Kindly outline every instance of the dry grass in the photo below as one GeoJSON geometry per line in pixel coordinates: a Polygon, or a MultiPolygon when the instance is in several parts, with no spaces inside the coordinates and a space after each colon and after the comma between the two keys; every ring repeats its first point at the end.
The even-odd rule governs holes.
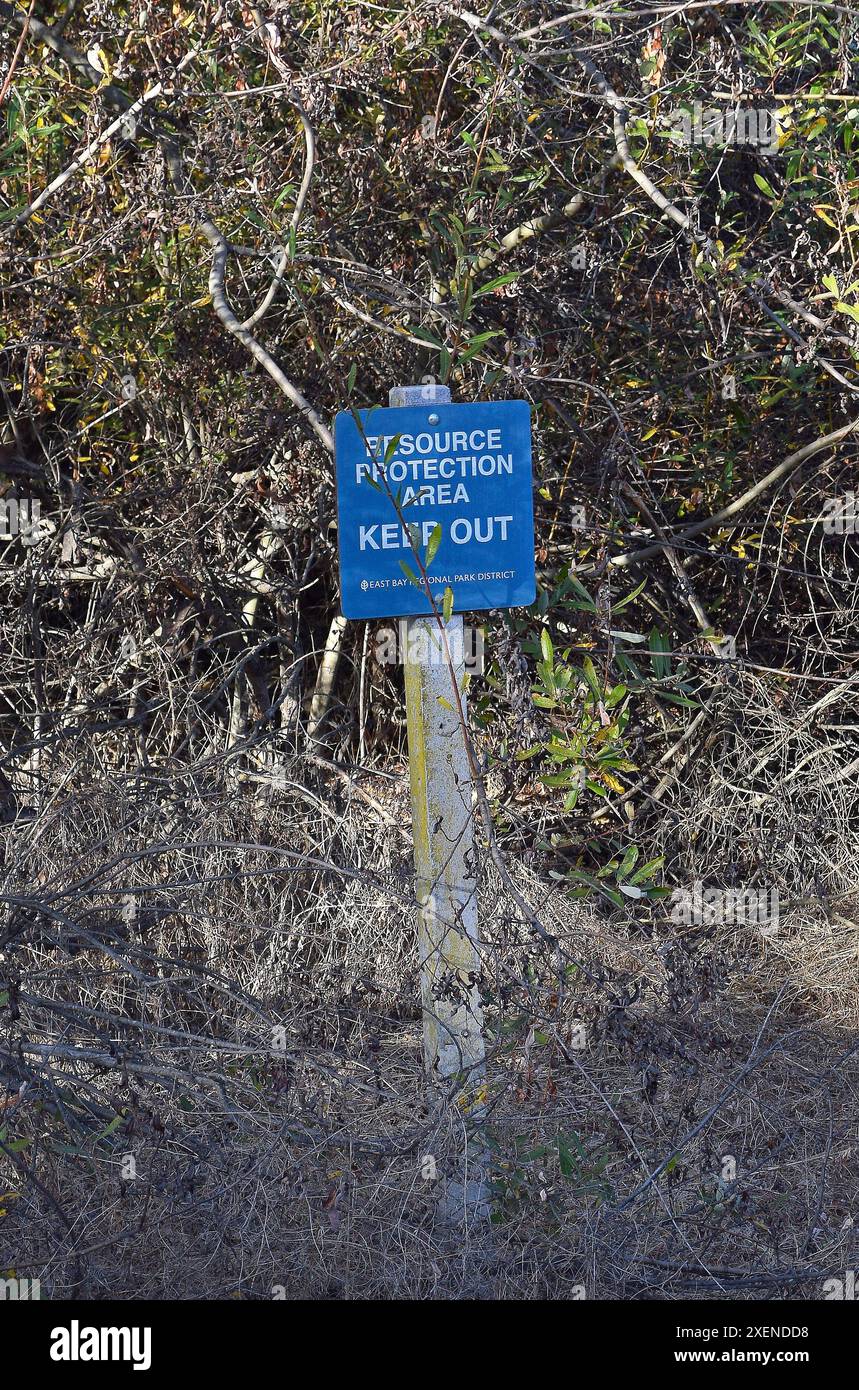
{"type": "MultiPolygon", "coordinates": [[[[855,1140],[855,927],[848,900],[830,923],[803,902],[787,909],[774,936],[739,926],[677,927],[663,909],[601,913],[570,900],[561,886],[519,867],[516,880],[559,945],[550,950],[517,921],[489,867],[482,882],[487,1017],[495,1039],[484,1137],[489,1144],[495,1220],[460,1231],[439,1219],[436,1200],[445,1177],[457,1175],[465,1122],[456,1105],[427,1095],[422,1078],[406,842],[380,832],[362,804],[296,762],[271,797],[246,784],[201,785],[181,802],[182,828],[158,826],[103,791],[72,792],[44,814],[39,831],[6,829],[6,977],[14,1003],[0,1053],[9,1091],[28,1086],[6,1117],[6,1141],[29,1140],[6,1162],[11,1196],[0,1224],[0,1264],[40,1278],[48,1296],[191,1298],[576,1297],[819,1297],[822,1281],[856,1261],[855,1237],[848,1223],[859,1161],[855,1140]],[[674,1155],[663,1175],[642,1191],[648,1175],[674,1155]],[[437,1162],[438,1182],[424,1176],[426,1154],[437,1162]],[[136,1181],[122,1178],[129,1153],[137,1165],[136,1181]],[[719,1182],[733,1156],[737,1181],[719,1182]]],[[[784,802],[770,797],[748,812],[758,837],[776,833],[784,802]]],[[[719,833],[699,814],[689,862],[705,836],[712,864],[719,833]]],[[[821,858],[845,864],[846,843],[834,835],[817,843],[821,858]]],[[[675,796],[675,832],[686,798],[709,802],[692,780],[675,796]]],[[[722,760],[717,784],[732,780],[722,760]]],[[[789,892],[791,863],[778,883],[789,892]]]]}

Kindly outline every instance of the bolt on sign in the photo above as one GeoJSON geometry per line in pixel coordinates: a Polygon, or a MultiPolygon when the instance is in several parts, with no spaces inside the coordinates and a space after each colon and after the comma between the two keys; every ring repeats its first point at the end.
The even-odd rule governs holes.
{"type": "Polygon", "coordinates": [[[354,619],[426,615],[433,611],[420,570],[423,565],[436,607],[443,608],[446,589],[454,595],[447,611],[460,612],[530,605],[536,595],[534,546],[530,406],[525,400],[493,403],[412,405],[339,413],[335,422],[335,461],[337,481],[338,533],[343,616],[354,619]]]}

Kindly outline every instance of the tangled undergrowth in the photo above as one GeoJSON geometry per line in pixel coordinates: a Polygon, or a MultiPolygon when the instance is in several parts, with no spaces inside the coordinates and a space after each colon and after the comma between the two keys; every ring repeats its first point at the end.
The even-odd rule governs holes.
{"type": "Polygon", "coordinates": [[[88,1298],[819,1298],[826,1280],[855,1265],[858,1008],[856,530],[857,318],[856,20],[843,5],[769,4],[557,7],[506,0],[479,18],[457,4],[143,4],[0,4],[0,304],[0,643],[0,1269],[40,1279],[45,1296],[88,1298]],[[525,398],[533,405],[538,597],[532,608],[470,616],[479,662],[467,696],[492,833],[480,832],[481,991],[490,1057],[477,1149],[492,1216],[457,1227],[440,1218],[438,1193],[460,1173],[469,1113],[423,1076],[402,670],[390,654],[391,626],[340,620],[330,423],[339,408],[385,402],[389,386],[432,376],[461,400],[525,398]],[[731,141],[696,120],[748,103],[769,140],[731,141]]]}

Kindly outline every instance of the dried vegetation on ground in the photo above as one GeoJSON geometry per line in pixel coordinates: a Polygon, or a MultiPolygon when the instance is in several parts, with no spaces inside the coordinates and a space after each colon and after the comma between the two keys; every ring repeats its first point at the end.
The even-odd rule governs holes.
{"type": "Polygon", "coordinates": [[[42,4],[0,4],[0,215],[0,506],[39,507],[37,533],[0,541],[0,1270],[40,1279],[45,1296],[91,1298],[821,1298],[825,1281],[856,1265],[859,900],[857,858],[856,464],[859,174],[854,153],[859,27],[846,6],[789,4],[557,7],[504,0],[484,25],[459,5],[271,4],[42,4]],[[469,689],[472,726],[492,812],[496,855],[481,851],[482,988],[490,1047],[486,1110],[493,1220],[458,1229],[438,1219],[437,1189],[460,1160],[467,1115],[422,1078],[402,672],[384,661],[386,625],[339,622],[330,420],[348,400],[360,407],[430,373],[462,399],[525,397],[534,405],[539,598],[532,609],[480,616],[486,665],[469,689]],[[681,139],[671,113],[728,92],[778,117],[776,149],[681,139]],[[778,920],[723,911],[726,893],[778,899],[778,920]],[[720,891],[723,907],[682,920],[676,895],[720,891]]]}

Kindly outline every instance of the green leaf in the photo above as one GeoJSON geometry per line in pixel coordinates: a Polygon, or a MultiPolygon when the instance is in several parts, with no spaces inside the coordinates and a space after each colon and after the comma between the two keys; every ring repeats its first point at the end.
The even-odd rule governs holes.
{"type": "Polygon", "coordinates": [[[567,1178],[571,1178],[575,1176],[577,1169],[576,1161],[568,1145],[562,1136],[558,1134],[557,1141],[560,1171],[563,1177],[567,1178]]]}
{"type": "Polygon", "coordinates": [[[601,883],[600,889],[617,907],[624,907],[624,900],[621,893],[601,883]]]}
{"type": "Polygon", "coordinates": [[[664,691],[658,691],[659,699],[689,709],[701,709],[700,702],[688,698],[683,696],[664,691]]]}
{"type": "Polygon", "coordinates": [[[425,568],[429,568],[436,554],[442,539],[442,524],[437,522],[428,540],[425,563],[425,568]]]}
{"type": "Polygon", "coordinates": [[[31,1141],[30,1137],[24,1137],[16,1140],[5,1142],[5,1148],[12,1153],[19,1153],[23,1151],[30,1145],[31,1141]]]}
{"type": "Polygon", "coordinates": [[[476,297],[487,294],[504,285],[516,281],[519,277],[518,272],[509,272],[494,279],[474,291],[474,297],[476,297]]]}
{"type": "Polygon", "coordinates": [[[553,646],[550,635],[546,629],[543,629],[540,638],[540,644],[543,657],[547,663],[551,663],[553,659],[553,646]]]}
{"type": "Polygon", "coordinates": [[[116,1131],[123,1122],[126,1116],[122,1114],[117,1114],[96,1137],[95,1142],[98,1143],[106,1138],[116,1131]]]}
{"type": "Polygon", "coordinates": [[[647,580],[642,580],[630,593],[613,605],[613,611],[617,612],[620,611],[634,601],[646,586],[647,580]]]}
{"type": "Polygon", "coordinates": [[[664,854],[648,861],[636,870],[629,880],[633,884],[639,884],[651,877],[664,866],[665,858],[664,854]]]}
{"type": "Polygon", "coordinates": [[[759,173],[755,173],[753,177],[756,185],[765,195],[775,201],[777,199],[777,195],[768,182],[759,173]]]}
{"type": "Polygon", "coordinates": [[[478,334],[470,340],[469,344],[466,350],[459,355],[459,361],[463,363],[471,359],[491,339],[497,336],[501,336],[501,330],[490,330],[478,334]]]}
{"type": "Polygon", "coordinates": [[[617,873],[617,880],[626,879],[637,862],[639,855],[638,847],[634,845],[630,845],[626,851],[617,873]]]}
{"type": "Polygon", "coordinates": [[[400,559],[399,564],[402,570],[411,583],[420,590],[423,588],[421,581],[408,564],[404,560],[400,559]]]}
{"type": "Polygon", "coordinates": [[[446,624],[450,622],[453,609],[454,597],[452,589],[449,586],[445,588],[443,598],[442,613],[443,619],[446,624]]]}
{"type": "Polygon", "coordinates": [[[650,630],[649,645],[654,674],[657,678],[662,679],[669,676],[671,667],[670,659],[664,653],[670,649],[668,639],[654,627],[650,630]]]}
{"type": "Polygon", "coordinates": [[[570,586],[578,595],[583,601],[583,607],[582,611],[586,611],[596,613],[597,609],[596,604],[586,589],[582,584],[574,575],[570,574],[568,578],[570,586]]]}
{"type": "Polygon", "coordinates": [[[602,691],[592,660],[586,655],[583,661],[583,670],[585,679],[593,694],[597,700],[601,699],[602,691]]]}
{"type": "Polygon", "coordinates": [[[428,331],[419,326],[412,326],[411,331],[413,335],[430,344],[439,350],[443,350],[444,346],[441,340],[428,331]]]}

